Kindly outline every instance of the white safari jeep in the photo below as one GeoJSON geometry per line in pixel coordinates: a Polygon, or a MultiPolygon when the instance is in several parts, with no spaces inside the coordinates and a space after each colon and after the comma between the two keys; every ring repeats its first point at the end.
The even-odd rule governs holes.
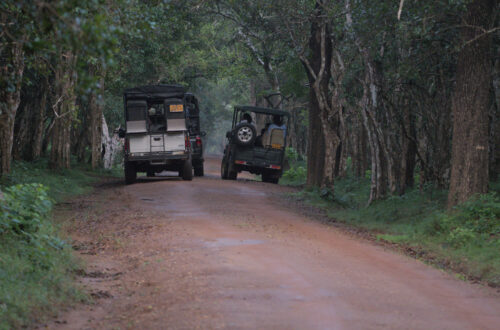
{"type": "Polygon", "coordinates": [[[124,148],[125,153],[124,158],[125,180],[127,184],[133,183],[137,177],[137,172],[146,172],[148,176],[153,176],[157,173],[165,170],[178,171],[180,176],[185,180],[192,180],[192,162],[190,141],[187,128],[188,124],[185,96],[186,92],[182,86],[176,85],[153,85],[132,88],[124,91],[124,106],[126,122],[126,130],[121,129],[119,132],[120,136],[125,138],[124,148]]]}

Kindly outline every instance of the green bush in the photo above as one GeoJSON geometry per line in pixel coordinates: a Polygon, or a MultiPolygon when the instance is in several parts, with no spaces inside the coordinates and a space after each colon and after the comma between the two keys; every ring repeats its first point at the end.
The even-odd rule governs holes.
{"type": "Polygon", "coordinates": [[[496,192],[491,193],[478,196],[458,206],[450,214],[444,214],[436,219],[431,225],[433,230],[426,231],[429,233],[439,234],[448,236],[447,241],[458,247],[474,241],[479,235],[487,239],[496,239],[500,234],[500,198],[496,192]]]}
{"type": "Polygon", "coordinates": [[[4,199],[0,203],[0,329],[23,327],[40,318],[47,312],[54,309],[57,303],[78,295],[73,286],[69,272],[74,266],[69,246],[57,236],[57,230],[50,220],[50,214],[53,203],[48,194],[48,189],[40,184],[19,184],[4,189],[4,199]]]}
{"type": "Polygon", "coordinates": [[[284,172],[283,177],[284,178],[293,181],[297,181],[302,179],[306,177],[307,175],[307,170],[306,168],[302,166],[297,166],[299,167],[294,167],[289,169],[289,170],[284,172]]]}
{"type": "Polygon", "coordinates": [[[5,200],[0,206],[0,235],[13,235],[22,237],[24,239],[36,239],[37,234],[44,218],[46,218],[52,207],[52,202],[47,193],[47,188],[39,184],[21,184],[9,187],[5,191],[5,200]]]}

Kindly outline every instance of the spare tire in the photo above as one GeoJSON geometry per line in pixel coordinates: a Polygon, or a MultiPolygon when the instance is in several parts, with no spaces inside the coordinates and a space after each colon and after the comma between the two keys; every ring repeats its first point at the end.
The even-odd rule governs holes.
{"type": "Polygon", "coordinates": [[[252,145],[255,141],[257,135],[255,126],[249,123],[238,123],[240,124],[236,125],[233,131],[234,133],[233,135],[236,143],[242,146],[247,146],[252,145]]]}

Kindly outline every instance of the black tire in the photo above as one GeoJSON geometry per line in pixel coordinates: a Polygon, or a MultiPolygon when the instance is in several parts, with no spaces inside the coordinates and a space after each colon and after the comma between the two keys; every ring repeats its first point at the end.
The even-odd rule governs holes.
{"type": "Polygon", "coordinates": [[[182,170],[182,179],[184,180],[191,181],[193,178],[193,168],[192,163],[190,158],[186,160],[185,159],[182,170]]]}
{"type": "Polygon", "coordinates": [[[151,170],[148,170],[147,173],[147,177],[154,177],[155,176],[155,172],[151,170]]]}
{"type": "Polygon", "coordinates": [[[263,173],[262,176],[262,181],[268,183],[278,184],[280,177],[279,175],[275,174],[263,173]]]}
{"type": "Polygon", "coordinates": [[[228,166],[227,161],[223,158],[222,162],[221,163],[221,177],[223,180],[227,180],[228,178],[228,166]]]}
{"type": "Polygon", "coordinates": [[[256,129],[254,125],[247,123],[238,123],[240,124],[236,125],[233,131],[234,133],[233,135],[236,143],[239,145],[244,146],[248,146],[253,145],[257,136],[256,131],[256,129]]]}
{"type": "Polygon", "coordinates": [[[199,164],[198,164],[194,166],[194,175],[196,176],[200,176],[198,177],[204,176],[204,167],[203,163],[199,164]]]}
{"type": "Polygon", "coordinates": [[[133,163],[125,162],[124,169],[125,179],[125,183],[127,184],[131,184],[135,182],[137,178],[137,173],[135,167],[133,163]]]}
{"type": "Polygon", "coordinates": [[[236,180],[237,178],[238,171],[234,168],[234,164],[228,164],[227,178],[230,180],[236,180]]]}

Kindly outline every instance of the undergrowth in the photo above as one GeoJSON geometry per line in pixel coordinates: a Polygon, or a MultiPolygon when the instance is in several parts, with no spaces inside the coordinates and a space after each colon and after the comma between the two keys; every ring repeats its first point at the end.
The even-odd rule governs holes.
{"type": "Polygon", "coordinates": [[[52,209],[54,204],[72,195],[87,193],[91,190],[91,185],[97,181],[99,176],[113,174],[108,171],[89,171],[87,167],[77,165],[71,170],[53,171],[47,169],[47,160],[41,160],[33,163],[14,162],[11,174],[2,178],[0,185],[3,196],[0,202],[0,329],[28,327],[54,313],[63,305],[86,298],[78,291],[73,278],[74,271],[78,266],[78,262],[72,255],[69,243],[61,239],[59,227],[52,222],[52,209]]]}
{"type": "Polygon", "coordinates": [[[430,185],[423,187],[422,191],[413,189],[400,196],[392,196],[367,206],[370,183],[368,178],[347,177],[336,181],[334,197],[329,191],[313,190],[306,190],[293,194],[293,197],[324,210],[330,218],[347,225],[371,232],[377,239],[387,241],[419,252],[423,259],[441,267],[450,269],[470,279],[482,281],[496,287],[500,286],[500,196],[493,185],[490,194],[473,197],[467,202],[450,211],[446,210],[447,191],[438,189],[430,185]]]}

